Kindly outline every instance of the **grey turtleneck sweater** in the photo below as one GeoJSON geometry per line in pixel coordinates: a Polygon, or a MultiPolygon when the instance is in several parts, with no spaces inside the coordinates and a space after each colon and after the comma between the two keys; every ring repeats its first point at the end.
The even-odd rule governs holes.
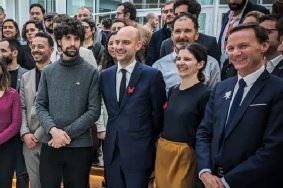
{"type": "Polygon", "coordinates": [[[101,107],[101,95],[99,89],[99,74],[96,68],[95,68],[78,55],[75,59],[69,60],[62,60],[62,57],[58,60],[44,68],[39,85],[36,108],[37,115],[40,123],[44,130],[44,135],[42,141],[44,143],[48,143],[51,139],[49,132],[52,127],[56,127],[65,131],[71,137],[71,143],[66,147],[88,147],[92,146],[91,130],[90,129],[99,118],[101,107]]]}

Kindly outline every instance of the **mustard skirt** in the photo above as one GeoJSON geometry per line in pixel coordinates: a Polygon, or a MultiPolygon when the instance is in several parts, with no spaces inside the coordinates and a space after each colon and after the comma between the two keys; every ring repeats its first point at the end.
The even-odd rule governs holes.
{"type": "Polygon", "coordinates": [[[156,188],[195,188],[197,180],[197,169],[196,154],[194,149],[189,146],[185,143],[173,142],[167,140],[161,137],[158,142],[155,165],[155,178],[156,188]]]}

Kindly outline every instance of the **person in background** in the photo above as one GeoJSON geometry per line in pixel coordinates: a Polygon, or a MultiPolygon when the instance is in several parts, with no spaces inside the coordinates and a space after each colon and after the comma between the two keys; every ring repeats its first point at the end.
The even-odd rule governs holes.
{"type": "Polygon", "coordinates": [[[91,50],[98,64],[100,63],[101,59],[102,51],[104,50],[104,46],[101,43],[94,40],[94,37],[96,33],[96,29],[94,20],[90,18],[85,18],[81,20],[81,21],[85,28],[85,39],[83,42],[83,47],[88,49],[91,50]]]}
{"type": "Polygon", "coordinates": [[[128,25],[127,24],[124,20],[119,19],[115,19],[112,21],[111,32],[113,32],[118,31],[122,28],[128,25]]]}
{"type": "Polygon", "coordinates": [[[265,15],[265,14],[259,11],[250,11],[252,12],[248,12],[245,17],[243,21],[243,23],[248,23],[252,22],[259,23],[259,19],[263,16],[265,15]]]}
{"type": "Polygon", "coordinates": [[[23,40],[28,42],[27,43],[26,45],[22,45],[21,48],[23,50],[23,54],[24,58],[23,68],[30,70],[34,68],[36,63],[33,58],[31,54],[31,47],[32,41],[36,33],[41,32],[45,31],[44,30],[43,24],[41,22],[34,20],[29,20],[23,25],[22,34],[23,40]]]}
{"type": "Polygon", "coordinates": [[[42,5],[38,3],[33,3],[35,4],[31,4],[29,9],[30,19],[31,20],[36,20],[42,23],[43,22],[43,18],[45,13],[45,10],[42,5]]]}
{"type": "Polygon", "coordinates": [[[278,35],[279,45],[277,50],[281,53],[282,56],[283,54],[283,17],[276,23],[276,27],[278,28],[278,35]]]}
{"type": "Polygon", "coordinates": [[[136,8],[134,4],[130,2],[124,2],[118,4],[117,10],[115,18],[118,18],[124,20],[127,24],[128,26],[132,26],[138,29],[140,33],[142,44],[143,44],[141,49],[139,50],[137,54],[137,58],[143,63],[145,63],[147,54],[148,46],[151,39],[152,33],[148,28],[136,22],[136,18],[137,14],[136,8]]]}
{"type": "Polygon", "coordinates": [[[44,17],[44,27],[48,35],[49,34],[53,39],[54,37],[53,28],[53,24],[52,24],[54,16],[58,14],[59,13],[53,12],[49,12],[45,14],[44,17]]]}
{"type": "Polygon", "coordinates": [[[283,0],[274,0],[274,2],[272,6],[272,14],[279,14],[283,15],[283,0]]]}
{"type": "Polygon", "coordinates": [[[3,7],[1,5],[0,7],[0,40],[2,37],[2,25],[6,17],[5,11],[3,7]]]}
{"type": "Polygon", "coordinates": [[[158,27],[159,21],[158,15],[157,15],[154,13],[148,13],[145,19],[146,21],[146,22],[145,26],[153,32],[156,31],[157,27],[158,27]]]}
{"type": "Polygon", "coordinates": [[[40,32],[35,35],[32,44],[32,55],[36,62],[35,68],[24,74],[23,73],[21,84],[20,92],[22,112],[22,123],[20,133],[21,137],[24,141],[23,148],[23,152],[25,159],[27,170],[29,175],[30,185],[31,188],[41,188],[40,182],[39,169],[40,152],[42,143],[41,142],[44,130],[40,125],[38,119],[36,115],[35,107],[36,97],[40,80],[41,73],[44,67],[50,64],[50,57],[53,50],[53,41],[51,37],[46,33],[40,32]]]}
{"type": "Polygon", "coordinates": [[[152,66],[160,57],[161,45],[163,41],[171,37],[172,25],[175,15],[174,16],[174,11],[173,7],[175,2],[174,0],[169,0],[171,1],[166,2],[164,6],[162,7],[161,8],[161,15],[164,24],[163,27],[158,30],[152,34],[152,37],[149,43],[149,45],[147,51],[147,55],[146,64],[150,66],[152,66]]]}
{"type": "Polygon", "coordinates": [[[8,72],[4,61],[2,57],[0,57],[0,188],[12,188],[12,182],[16,160],[16,148],[14,140],[14,136],[19,132],[21,124],[21,120],[22,116],[21,111],[20,98],[18,92],[14,89],[10,87],[10,76],[8,72]]]}
{"type": "Polygon", "coordinates": [[[116,65],[118,61],[116,56],[117,56],[115,49],[115,37],[118,31],[110,33],[110,34],[107,39],[106,47],[103,52],[101,62],[99,66],[99,70],[103,70],[112,67],[114,65],[116,65]]]}
{"type": "Polygon", "coordinates": [[[108,36],[111,32],[112,20],[109,18],[103,18],[101,21],[101,25],[102,33],[103,31],[106,35],[108,38],[108,36]]]}

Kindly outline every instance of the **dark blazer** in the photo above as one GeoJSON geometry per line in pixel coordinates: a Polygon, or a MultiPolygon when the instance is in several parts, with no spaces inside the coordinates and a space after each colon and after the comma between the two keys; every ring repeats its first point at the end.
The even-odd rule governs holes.
{"type": "Polygon", "coordinates": [[[126,166],[131,169],[148,169],[153,167],[155,158],[155,143],[163,126],[163,112],[164,114],[163,105],[165,104],[166,100],[165,84],[161,72],[144,64],[137,62],[131,76],[128,86],[128,88],[134,88],[132,93],[126,92],[120,107],[118,105],[116,93],[116,79],[117,65],[103,71],[100,78],[100,86],[102,94],[108,113],[108,119],[106,132],[106,136],[104,144],[104,161],[107,166],[112,162],[113,155],[115,148],[115,143],[116,137],[118,137],[119,143],[120,155],[126,166]]]}
{"type": "Polygon", "coordinates": [[[283,61],[282,59],[274,69],[271,74],[275,75],[281,78],[283,78],[283,61]]]}
{"type": "MultiPolygon", "coordinates": [[[[269,10],[266,8],[260,5],[254,4],[249,0],[243,12],[243,14],[241,18],[239,23],[241,24],[243,22],[244,18],[248,12],[253,11],[257,11],[261,12],[265,14],[270,14],[269,10]]],[[[227,24],[229,20],[229,15],[231,11],[230,9],[228,12],[224,14],[222,20],[221,25],[221,29],[220,34],[218,40],[218,47],[221,51],[221,41],[223,34],[224,31],[227,24]]]]}
{"type": "Polygon", "coordinates": [[[162,28],[153,33],[148,47],[147,52],[146,64],[150,66],[158,60],[160,55],[160,48],[163,41],[171,36],[171,31],[167,30],[170,28],[167,28],[167,24],[165,24],[162,28]]]}
{"type": "MultiPolygon", "coordinates": [[[[205,47],[206,47],[208,55],[214,57],[219,63],[221,54],[219,47],[218,49],[216,38],[211,36],[200,33],[199,32],[199,36],[196,42],[197,42],[205,47]]],[[[164,40],[161,46],[160,51],[160,58],[161,58],[169,54],[173,51],[174,47],[174,46],[173,42],[171,38],[164,40]]]]}
{"type": "MultiPolygon", "coordinates": [[[[282,112],[283,106],[283,80],[269,73],[266,69],[253,85],[247,95],[244,99],[235,116],[224,137],[224,142],[222,162],[222,166],[224,170],[224,178],[230,187],[243,188],[249,188],[253,187],[260,188],[265,188],[269,187],[276,188],[283,187],[282,175],[283,159],[282,161],[283,149],[283,116],[282,112]]],[[[225,126],[230,103],[233,93],[234,87],[237,82],[237,75],[219,83],[214,89],[207,105],[204,118],[198,129],[196,137],[197,141],[196,148],[198,168],[198,172],[203,169],[210,169],[213,171],[215,163],[215,158],[219,150],[221,136],[225,126]],[[228,92],[232,92],[227,100],[224,97],[228,92]]]]}

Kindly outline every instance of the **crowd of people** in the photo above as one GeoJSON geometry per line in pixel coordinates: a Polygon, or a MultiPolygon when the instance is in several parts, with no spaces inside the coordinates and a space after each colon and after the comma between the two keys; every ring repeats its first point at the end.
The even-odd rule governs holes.
{"type": "Polygon", "coordinates": [[[16,173],[16,188],[58,188],[62,184],[67,188],[89,188],[89,176],[92,165],[100,164],[99,156],[103,155],[105,178],[102,183],[105,188],[145,188],[149,187],[164,188],[250,188],[283,187],[282,175],[283,135],[283,47],[283,2],[279,0],[274,1],[271,12],[263,6],[254,4],[249,0],[227,0],[230,10],[222,16],[220,36],[215,37],[199,32],[198,18],[202,8],[197,0],[170,0],[161,7],[161,18],[164,25],[157,30],[158,16],[152,13],[148,14],[145,26],[136,21],[137,12],[134,4],[127,2],[118,4],[115,19],[103,18],[100,24],[96,24],[90,9],[81,6],[74,17],[54,12],[48,12],[39,4],[32,4],[29,9],[30,19],[23,26],[21,31],[15,19],[6,18],[5,10],[0,6],[1,39],[0,44],[0,188],[12,188],[12,178],[16,173]]]}

